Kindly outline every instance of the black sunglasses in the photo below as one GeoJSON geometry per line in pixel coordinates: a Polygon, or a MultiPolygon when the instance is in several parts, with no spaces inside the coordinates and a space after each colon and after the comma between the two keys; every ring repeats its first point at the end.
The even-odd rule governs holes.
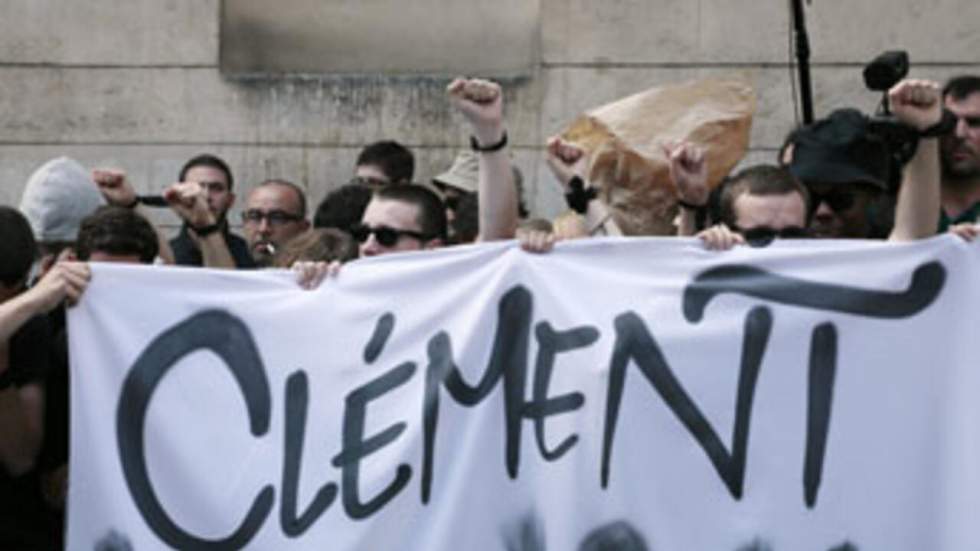
{"type": "Polygon", "coordinates": [[[373,233],[378,243],[385,247],[390,247],[395,245],[403,235],[421,241],[426,241],[430,237],[420,232],[398,229],[387,226],[381,226],[373,227],[360,223],[350,227],[350,233],[354,239],[360,243],[365,243],[373,233]]]}
{"type": "Polygon", "coordinates": [[[767,226],[760,226],[747,229],[742,229],[737,227],[731,229],[741,234],[749,245],[755,247],[763,247],[769,245],[775,238],[805,238],[810,236],[808,229],[797,226],[789,226],[777,230],[767,226]]]}
{"type": "Polygon", "coordinates": [[[839,190],[821,194],[810,191],[811,205],[811,209],[814,213],[821,203],[825,202],[832,211],[839,213],[849,210],[855,204],[855,194],[852,192],[839,190]]]}

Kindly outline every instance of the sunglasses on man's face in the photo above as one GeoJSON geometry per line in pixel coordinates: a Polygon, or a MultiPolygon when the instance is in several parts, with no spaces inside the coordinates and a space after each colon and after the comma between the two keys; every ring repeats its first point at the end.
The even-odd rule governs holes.
{"type": "Polygon", "coordinates": [[[815,213],[821,203],[826,203],[830,209],[837,213],[846,211],[853,207],[855,200],[855,193],[847,191],[837,190],[826,193],[818,193],[811,191],[810,194],[812,209],[815,213]]]}
{"type": "Polygon", "coordinates": [[[387,226],[383,226],[372,227],[365,224],[357,224],[351,227],[350,232],[353,238],[360,243],[365,243],[373,233],[377,242],[384,247],[391,247],[397,244],[402,236],[410,237],[420,241],[425,241],[428,237],[420,232],[398,229],[387,226]]]}
{"type": "Polygon", "coordinates": [[[742,229],[735,226],[733,230],[741,234],[749,245],[755,247],[762,247],[767,245],[777,238],[787,239],[798,238],[805,238],[810,236],[808,229],[797,226],[789,226],[777,230],[767,226],[759,226],[747,229],[742,229]]]}

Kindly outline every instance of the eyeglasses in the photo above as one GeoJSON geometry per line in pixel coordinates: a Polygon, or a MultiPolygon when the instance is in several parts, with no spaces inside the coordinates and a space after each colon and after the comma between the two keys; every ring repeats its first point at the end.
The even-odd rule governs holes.
{"type": "Polygon", "coordinates": [[[848,191],[839,190],[821,194],[810,191],[811,205],[811,209],[814,213],[821,203],[826,203],[831,210],[838,213],[849,210],[855,204],[855,194],[848,191]]]}
{"type": "Polygon", "coordinates": [[[809,230],[798,226],[789,226],[777,230],[767,226],[761,226],[745,229],[736,226],[731,228],[742,235],[745,240],[750,246],[757,247],[768,246],[775,238],[805,238],[810,236],[809,230]]]}
{"type": "Polygon", "coordinates": [[[373,233],[377,242],[384,247],[392,247],[399,241],[402,236],[411,237],[420,241],[424,241],[430,238],[423,233],[409,230],[404,230],[383,226],[372,227],[365,224],[356,224],[350,228],[350,232],[353,238],[360,243],[365,243],[373,233]]]}
{"type": "Polygon", "coordinates": [[[302,221],[302,216],[285,212],[281,210],[264,211],[256,209],[250,209],[243,212],[241,216],[244,224],[249,225],[260,225],[263,219],[267,221],[270,226],[277,227],[282,226],[288,223],[302,221]]]}

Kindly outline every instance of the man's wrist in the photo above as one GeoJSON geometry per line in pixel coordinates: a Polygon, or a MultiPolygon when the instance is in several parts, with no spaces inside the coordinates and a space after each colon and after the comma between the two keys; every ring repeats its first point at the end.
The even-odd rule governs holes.
{"type": "Polygon", "coordinates": [[[472,137],[479,145],[483,147],[499,143],[502,140],[506,140],[506,132],[502,124],[495,124],[487,126],[474,125],[472,137]]]}

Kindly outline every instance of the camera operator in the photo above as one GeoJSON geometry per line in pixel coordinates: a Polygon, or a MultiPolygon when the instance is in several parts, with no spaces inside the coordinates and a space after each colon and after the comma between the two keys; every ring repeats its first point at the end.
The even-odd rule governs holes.
{"type": "MultiPolygon", "coordinates": [[[[872,221],[880,198],[887,192],[892,162],[892,146],[885,137],[878,134],[868,118],[854,109],[841,109],[796,133],[793,140],[789,167],[792,173],[805,184],[810,194],[809,228],[815,238],[875,238],[872,221]]],[[[895,211],[895,223],[888,236],[889,240],[906,241],[935,235],[939,207],[939,139],[922,134],[940,123],[942,115],[939,87],[935,82],[920,80],[902,80],[888,91],[888,100],[896,120],[920,135],[915,152],[904,168],[895,211]]]]}

